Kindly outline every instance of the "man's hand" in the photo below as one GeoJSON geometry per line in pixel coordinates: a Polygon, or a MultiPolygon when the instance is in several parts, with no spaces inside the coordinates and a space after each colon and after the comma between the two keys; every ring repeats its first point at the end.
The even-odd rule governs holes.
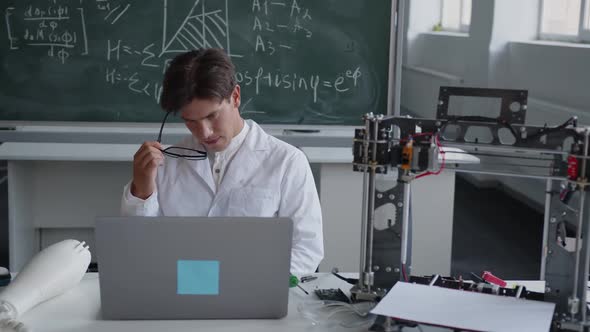
{"type": "Polygon", "coordinates": [[[135,153],[133,163],[133,179],[131,187],[131,194],[134,196],[144,200],[150,197],[156,189],[156,185],[155,181],[158,167],[163,164],[164,157],[161,151],[162,147],[160,143],[156,142],[144,142],[137,152],[135,153]]]}

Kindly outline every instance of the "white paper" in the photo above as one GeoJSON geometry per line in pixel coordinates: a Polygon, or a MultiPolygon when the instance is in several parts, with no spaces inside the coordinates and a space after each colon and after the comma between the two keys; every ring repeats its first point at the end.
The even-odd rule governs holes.
{"type": "Polygon", "coordinates": [[[499,331],[530,332],[549,331],[555,304],[546,302],[526,300],[509,297],[449,289],[440,287],[398,282],[371,312],[376,314],[419,323],[438,326],[479,331],[499,331]]]}

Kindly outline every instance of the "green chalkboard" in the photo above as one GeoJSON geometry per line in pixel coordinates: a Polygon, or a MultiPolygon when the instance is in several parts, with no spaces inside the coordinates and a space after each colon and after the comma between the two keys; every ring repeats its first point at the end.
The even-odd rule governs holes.
{"type": "Polygon", "coordinates": [[[0,42],[0,120],[132,122],[160,122],[163,114],[158,105],[162,76],[168,62],[179,52],[202,47],[222,47],[229,53],[237,68],[237,78],[242,88],[242,114],[261,123],[360,125],[360,116],[367,112],[386,113],[391,9],[391,0],[145,0],[14,0],[3,2],[3,21],[0,42]]]}

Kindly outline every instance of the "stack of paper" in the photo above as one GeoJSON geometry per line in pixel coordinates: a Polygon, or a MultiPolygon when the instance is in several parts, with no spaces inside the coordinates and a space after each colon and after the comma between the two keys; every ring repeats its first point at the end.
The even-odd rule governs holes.
{"type": "Polygon", "coordinates": [[[371,312],[375,314],[391,317],[398,319],[431,325],[460,329],[479,331],[499,331],[530,332],[549,331],[554,310],[556,304],[473,292],[450,289],[440,287],[398,282],[371,312]]]}

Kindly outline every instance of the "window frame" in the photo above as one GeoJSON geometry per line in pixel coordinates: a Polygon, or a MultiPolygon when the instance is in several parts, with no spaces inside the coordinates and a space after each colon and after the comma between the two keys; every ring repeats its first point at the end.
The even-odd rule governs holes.
{"type": "Polygon", "coordinates": [[[590,21],[590,0],[581,0],[580,9],[580,18],[578,27],[578,31],[577,35],[571,35],[548,33],[542,33],[543,17],[543,13],[545,4],[545,0],[541,0],[539,8],[538,23],[538,40],[557,41],[565,42],[582,43],[590,43],[590,28],[586,29],[585,27],[586,23],[590,21]]]}
{"type": "Polygon", "coordinates": [[[581,15],[579,33],[579,37],[581,42],[585,42],[590,43],[590,0],[582,0],[581,15]]]}
{"type": "Polygon", "coordinates": [[[473,1],[471,0],[460,0],[459,15],[459,29],[444,26],[443,23],[444,4],[445,0],[440,0],[440,20],[439,18],[441,28],[443,32],[469,33],[470,28],[470,24],[467,25],[463,24],[462,17],[463,19],[463,10],[466,1],[473,1]]]}

